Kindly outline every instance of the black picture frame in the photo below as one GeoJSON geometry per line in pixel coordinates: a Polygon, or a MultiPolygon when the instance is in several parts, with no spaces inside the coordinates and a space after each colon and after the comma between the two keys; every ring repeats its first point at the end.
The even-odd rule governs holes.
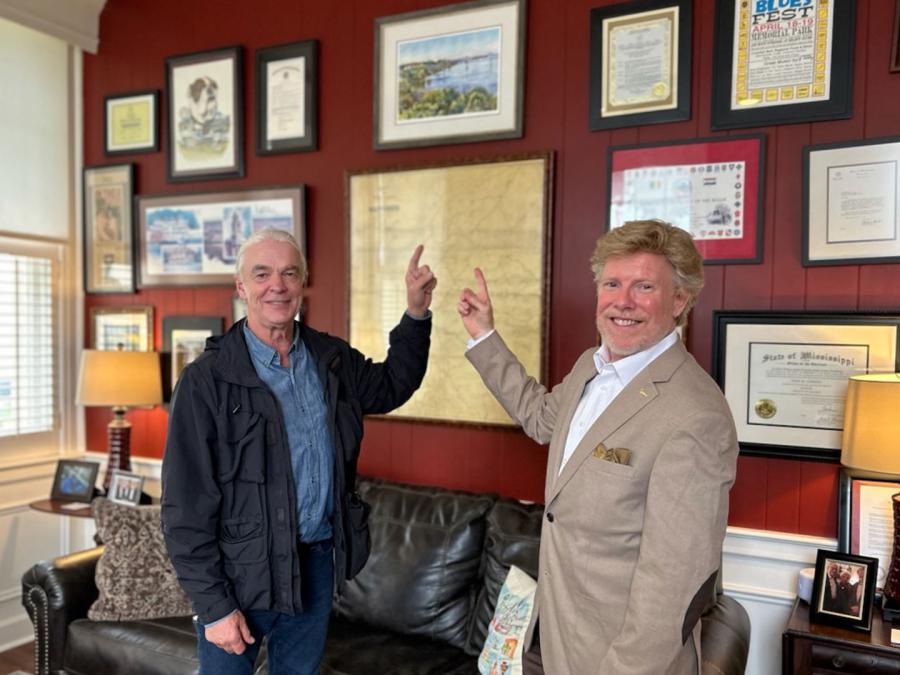
{"type": "Polygon", "coordinates": [[[135,176],[134,163],[84,167],[82,184],[83,192],[83,247],[84,259],[83,278],[85,294],[132,294],[135,290],[134,194],[135,176]]]}
{"type": "Polygon", "coordinates": [[[690,120],[693,3],[689,0],[633,0],[628,2],[592,8],[590,19],[589,129],[593,131],[649,124],[690,120]],[[635,21],[646,22],[646,13],[654,12],[664,18],[666,11],[671,12],[669,18],[677,18],[677,30],[674,30],[670,68],[674,70],[670,81],[674,86],[664,83],[656,83],[654,87],[664,86],[668,90],[661,94],[663,101],[673,100],[663,105],[649,101],[622,106],[623,110],[606,112],[605,94],[611,83],[608,45],[604,39],[607,25],[612,26],[616,24],[627,26],[633,16],[635,21]],[[634,108],[634,112],[624,112],[629,108],[634,108]],[[643,113],[640,108],[651,108],[643,113]]]}
{"type": "MultiPolygon", "coordinates": [[[[735,421],[741,455],[817,461],[838,462],[840,455],[845,389],[841,392],[830,387],[807,382],[817,388],[814,394],[832,398],[820,408],[798,403],[799,391],[791,391],[786,372],[770,373],[772,367],[800,369],[808,363],[830,368],[831,384],[842,382],[835,374],[869,372],[897,372],[900,368],[900,314],[839,312],[714,310],[713,316],[712,356],[713,376],[724,393],[735,421]],[[853,358],[851,363],[836,362],[828,357],[853,358]],[[779,392],[775,387],[787,387],[779,392]]],[[[794,377],[802,377],[802,369],[794,377]]]]}
{"type": "MultiPolygon", "coordinates": [[[[856,9],[854,0],[826,0],[832,11],[827,24],[832,28],[831,59],[825,61],[831,65],[829,97],[819,101],[799,103],[791,102],[732,110],[731,103],[733,87],[735,42],[739,39],[735,33],[736,7],[743,6],[752,13],[753,2],[746,0],[716,0],[716,23],[714,43],[711,129],[716,130],[850,118],[852,114],[852,91],[853,53],[856,9]]],[[[782,85],[773,85],[764,95],[785,96],[779,90],[782,85]]],[[[819,10],[819,3],[811,3],[808,7],[814,12],[819,10]]],[[[789,94],[794,102],[804,92],[789,94]]],[[[777,12],[795,11],[799,8],[785,8],[777,12]]]]}
{"type": "Polygon", "coordinates": [[[167,112],[167,180],[171,183],[201,180],[244,177],[243,84],[242,49],[239,45],[212,50],[172,56],[165,59],[165,69],[167,112]]]}
{"type": "Polygon", "coordinates": [[[159,89],[144,90],[119,93],[104,97],[103,121],[104,127],[104,155],[109,156],[155,152],[160,149],[159,132],[159,89]]]}
{"type": "MultiPolygon", "coordinates": [[[[255,99],[256,123],[256,155],[268,155],[292,152],[310,152],[318,149],[318,40],[307,40],[259,49],[256,52],[256,95],[255,99]],[[281,132],[276,139],[272,137],[275,131],[269,128],[269,102],[274,84],[270,78],[270,68],[276,68],[285,80],[300,79],[300,86],[295,82],[285,91],[280,91],[280,101],[300,108],[299,113],[295,110],[285,114],[300,115],[299,125],[303,128],[301,133],[281,132]],[[302,71],[295,64],[288,61],[302,58],[302,71]]],[[[285,120],[292,126],[297,124],[298,120],[285,120]]]]}
{"type": "Polygon", "coordinates": [[[896,0],[895,5],[894,25],[892,34],[891,49],[890,72],[900,72],[900,0],[896,0]]]}
{"type": "Polygon", "coordinates": [[[179,349],[175,339],[175,331],[193,331],[204,334],[201,339],[204,344],[207,337],[221,335],[224,331],[224,318],[211,316],[176,316],[164,316],[162,320],[163,343],[161,357],[163,398],[165,402],[169,402],[180,372],[185,366],[203,351],[203,345],[194,340],[192,348],[182,354],[179,349]]]}
{"type": "Polygon", "coordinates": [[[137,506],[141,503],[142,499],[144,479],[142,475],[131,472],[114,469],[111,475],[110,485],[107,494],[107,498],[114,503],[130,506],[137,506]]]}
{"type": "Polygon", "coordinates": [[[96,462],[76,460],[59,460],[56,471],[51,491],[51,499],[71,502],[90,503],[95,493],[95,485],[100,465],[96,462]]]}
{"type": "Polygon", "coordinates": [[[871,628],[875,594],[875,585],[878,561],[874,558],[818,549],[812,597],[810,605],[810,621],[868,632],[871,628]]]}

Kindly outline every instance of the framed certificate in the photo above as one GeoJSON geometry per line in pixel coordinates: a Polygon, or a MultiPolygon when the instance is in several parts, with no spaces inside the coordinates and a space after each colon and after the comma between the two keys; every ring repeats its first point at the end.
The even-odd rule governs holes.
{"type": "Polygon", "coordinates": [[[132,226],[133,208],[134,164],[120,164],[85,168],[83,172],[84,288],[86,293],[134,293],[134,264],[132,226]]]}
{"type": "Polygon", "coordinates": [[[847,118],[852,115],[852,75],[856,0],[716,0],[716,23],[711,124],[713,130],[847,118]]]}
{"type": "Polygon", "coordinates": [[[690,119],[692,4],[689,0],[636,0],[624,3],[591,9],[590,84],[589,127],[595,130],[690,119]]]}
{"type": "Polygon", "coordinates": [[[109,156],[145,152],[159,151],[158,117],[158,89],[107,96],[104,101],[105,154],[109,156]]]}
{"type": "Polygon", "coordinates": [[[871,373],[895,373],[900,365],[900,315],[876,314],[757,311],[715,311],[713,317],[713,352],[714,376],[725,394],[734,418],[742,454],[785,458],[835,461],[839,460],[848,378],[852,375],[871,373]]]}
{"type": "Polygon", "coordinates": [[[803,163],[802,264],[806,266],[895,262],[900,260],[900,227],[897,222],[900,211],[900,137],[810,146],[803,148],[803,163]]]}
{"type": "Polygon", "coordinates": [[[317,113],[318,67],[317,63],[318,43],[315,39],[256,50],[256,146],[258,155],[264,155],[291,152],[312,151],[317,149],[317,113]]]}

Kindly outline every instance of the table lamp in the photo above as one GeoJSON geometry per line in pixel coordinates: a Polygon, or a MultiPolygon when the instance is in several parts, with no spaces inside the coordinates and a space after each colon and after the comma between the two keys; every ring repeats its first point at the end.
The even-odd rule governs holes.
{"type": "Polygon", "coordinates": [[[113,470],[130,471],[130,439],[131,423],[124,418],[129,406],[159,405],[162,401],[161,372],[158,352],[140,351],[113,351],[83,350],[77,390],[77,403],[86,406],[111,406],[115,417],[108,425],[108,461],[103,487],[108,490],[113,470]]]}
{"type": "MultiPolygon", "coordinates": [[[[845,409],[841,457],[841,464],[847,467],[875,473],[900,475],[900,373],[857,375],[849,378],[845,409]]],[[[883,589],[884,597],[883,608],[886,618],[895,618],[900,605],[900,513],[900,492],[892,496],[894,531],[892,559],[883,589]]]]}

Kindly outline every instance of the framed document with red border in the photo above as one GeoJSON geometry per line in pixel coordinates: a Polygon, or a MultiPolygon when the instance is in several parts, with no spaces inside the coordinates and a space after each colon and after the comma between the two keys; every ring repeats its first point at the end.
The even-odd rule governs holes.
{"type": "Polygon", "coordinates": [[[608,161],[609,171],[608,180],[609,204],[607,228],[612,229],[632,220],[659,219],[669,222],[690,232],[706,264],[759,263],[762,257],[764,160],[765,139],[764,135],[746,135],[641,145],[610,147],[608,161]]]}

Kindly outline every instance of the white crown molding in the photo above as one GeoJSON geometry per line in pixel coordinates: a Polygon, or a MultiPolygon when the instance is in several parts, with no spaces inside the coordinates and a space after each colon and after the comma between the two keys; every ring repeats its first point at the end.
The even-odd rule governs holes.
{"type": "Polygon", "coordinates": [[[92,54],[97,54],[99,40],[99,16],[104,7],[106,0],[26,0],[0,0],[0,16],[46,34],[53,36],[92,54]]]}

